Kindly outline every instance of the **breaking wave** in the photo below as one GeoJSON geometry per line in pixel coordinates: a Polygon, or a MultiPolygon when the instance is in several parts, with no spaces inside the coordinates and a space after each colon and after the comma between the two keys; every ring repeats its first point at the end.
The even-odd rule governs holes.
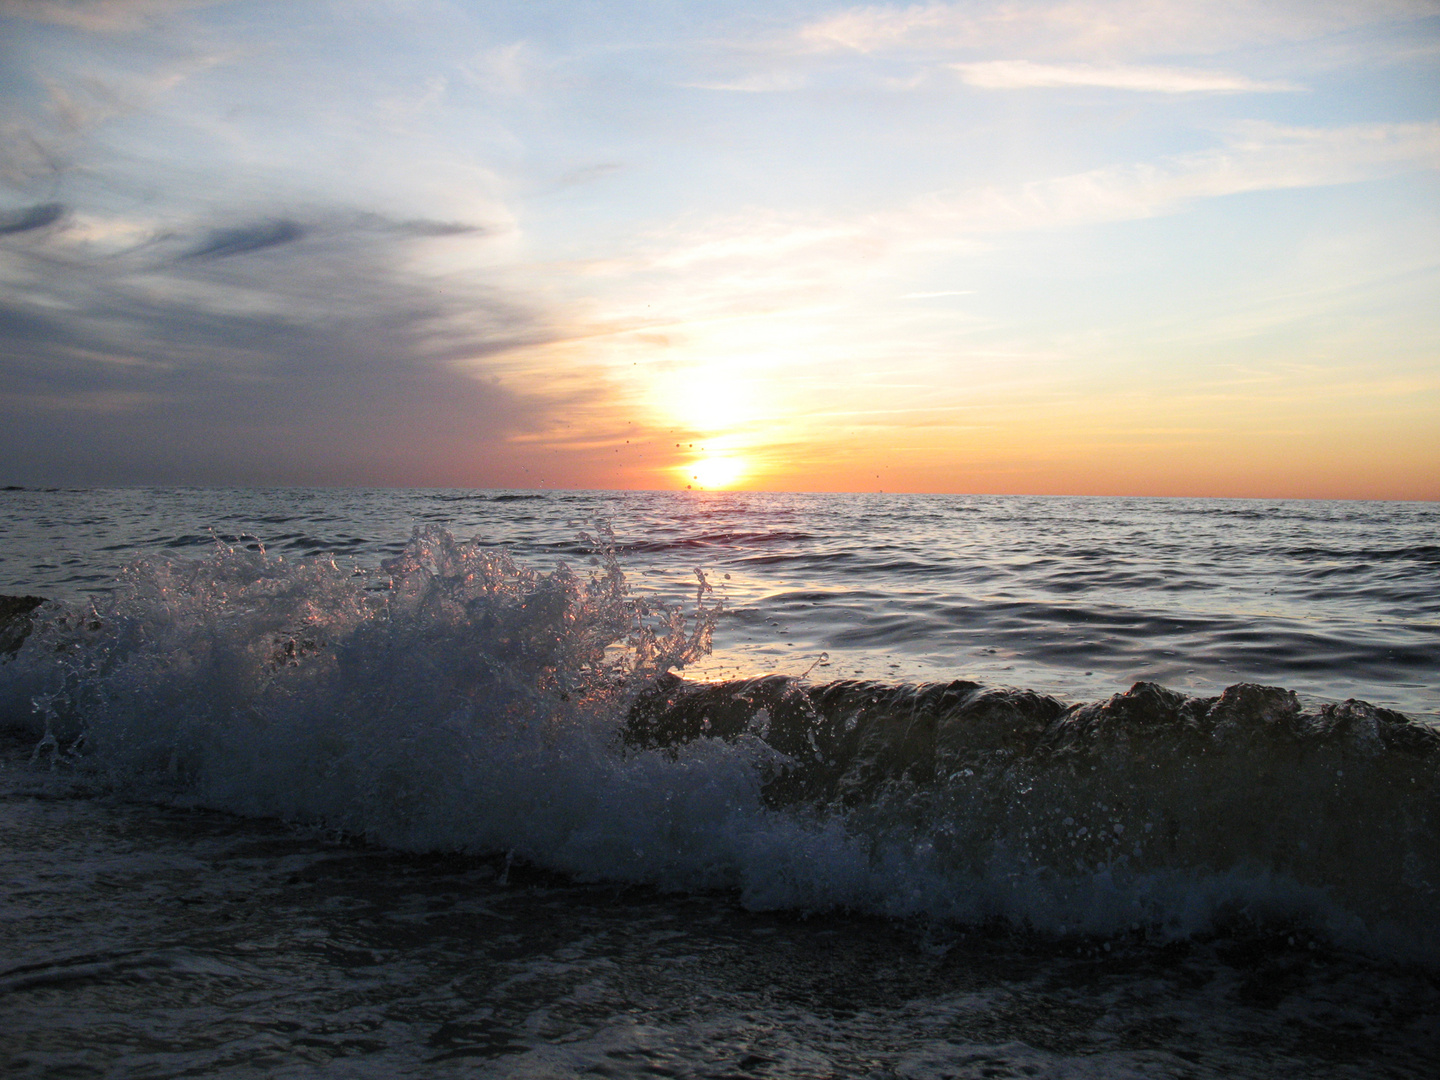
{"type": "Polygon", "coordinates": [[[707,652],[717,610],[702,574],[688,611],[634,595],[605,532],[585,539],[592,565],[541,572],[434,527],[418,530],[404,551],[375,570],[217,545],[205,559],[155,558],[132,565],[118,590],[86,607],[22,603],[0,612],[0,717],[36,739],[34,763],[125,794],[324,825],[400,849],[499,852],[584,879],[644,883],[675,890],[734,889],[754,908],[839,909],[967,922],[994,920],[1050,933],[1187,936],[1238,923],[1301,926],[1339,943],[1398,957],[1440,961],[1433,915],[1440,890],[1440,734],[1395,713],[1353,700],[1308,711],[1288,690],[1239,683],[1215,698],[1190,698],[1148,682],[1103,702],[1074,705],[1038,693],[961,681],[923,686],[846,681],[815,685],[782,675],[702,685],[672,674],[707,652]]]}

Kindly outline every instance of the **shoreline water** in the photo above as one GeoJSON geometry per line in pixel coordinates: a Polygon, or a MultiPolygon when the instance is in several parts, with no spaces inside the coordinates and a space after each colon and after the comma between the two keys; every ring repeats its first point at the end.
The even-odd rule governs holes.
{"type": "MultiPolygon", "coordinates": [[[[500,687],[492,673],[437,707],[408,705],[372,733],[329,688],[310,704],[312,672],[333,663],[346,647],[317,631],[264,643],[259,663],[246,630],[160,699],[146,672],[169,659],[152,653],[132,612],[91,609],[82,620],[40,608],[39,647],[9,655],[8,727],[32,739],[31,763],[74,771],[76,779],[154,799],[326,826],[402,851],[487,854],[499,849],[578,879],[699,890],[738,888],[750,907],[845,910],[966,925],[998,920],[1056,935],[1138,933],[1159,941],[1202,935],[1239,912],[1258,927],[1285,921],[1362,952],[1440,963],[1433,907],[1440,848],[1431,820],[1440,783],[1440,734],[1397,713],[1352,700],[1307,711],[1292,692],[1244,683],[1200,699],[1145,682],[1103,701],[1069,704],[1049,696],[968,682],[911,685],[844,680],[818,683],[777,675],[715,683],[648,673],[616,697],[609,675],[548,676],[528,691],[508,672],[502,705],[469,697],[500,687]],[[223,672],[231,701],[209,716],[197,706],[214,670],[223,672]],[[241,698],[235,665],[248,659],[261,682],[241,698]],[[551,718],[571,696],[590,701],[568,722],[551,718]],[[67,657],[61,684],[47,676],[47,656],[67,657]],[[430,726],[458,702],[468,718],[430,726]],[[397,760],[395,737],[422,748],[397,760]],[[335,778],[318,788],[302,777],[306,772],[335,778]],[[128,659],[124,640],[142,642],[128,659]]],[[[574,618],[549,603],[545,620],[574,618]]],[[[218,623],[202,630],[214,655],[218,623]]]]}
{"type": "Polygon", "coordinates": [[[280,823],[60,791],[46,774],[13,783],[30,747],[11,744],[2,757],[7,789],[0,805],[12,886],[6,897],[0,994],[8,1009],[0,1056],[13,1076],[88,1075],[121,1069],[130,1075],[419,1076],[863,1076],[910,1080],[1003,1075],[1138,1077],[1424,1077],[1440,1048],[1440,982],[1431,969],[1349,953],[1298,927],[1237,925],[1167,943],[1124,935],[1052,937],[1001,925],[958,926],[850,915],[748,910],[733,893],[678,893],[573,880],[498,856],[411,855],[280,823]]]}
{"type": "MultiPolygon", "coordinates": [[[[629,519],[623,544],[576,542],[595,506],[486,502],[459,534],[435,523],[456,510],[407,495],[358,526],[348,505],[271,506],[263,544],[222,544],[197,524],[259,508],[153,492],[154,504],[90,505],[88,547],[153,552],[80,602],[29,609],[30,636],[0,658],[0,690],[10,714],[0,775],[0,825],[15,887],[6,898],[0,992],[16,1022],[0,1043],[18,1075],[215,1072],[231,1075],[842,1075],[1427,1076],[1440,1045],[1433,895],[1440,861],[1434,724],[1320,691],[1335,685],[1428,701],[1421,664],[1435,596],[1426,517],[1231,519],[1216,506],[1030,505],[1001,501],[611,500],[629,519]],[[1219,676],[1249,656],[1301,691],[1219,676]],[[311,546],[341,536],[350,557],[320,557],[311,546]],[[432,520],[403,543],[399,518],[432,520]]],[[[31,549],[16,548],[13,521],[7,551],[81,583],[98,572],[93,556],[59,553],[31,522],[31,549]]]]}

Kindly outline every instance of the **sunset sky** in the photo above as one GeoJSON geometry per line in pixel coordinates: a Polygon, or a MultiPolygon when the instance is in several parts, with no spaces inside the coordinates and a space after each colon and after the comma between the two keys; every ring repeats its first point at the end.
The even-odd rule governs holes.
{"type": "Polygon", "coordinates": [[[1440,0],[996,0],[861,6],[815,0],[491,0],[0,0],[0,484],[328,484],[582,488],[711,488],[1440,499],[1440,0]]]}

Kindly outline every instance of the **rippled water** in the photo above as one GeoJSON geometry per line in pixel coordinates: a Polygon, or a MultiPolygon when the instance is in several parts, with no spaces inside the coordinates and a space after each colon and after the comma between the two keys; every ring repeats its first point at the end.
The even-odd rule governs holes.
{"type": "Polygon", "coordinates": [[[711,493],[517,492],[128,489],[108,491],[0,492],[0,591],[71,597],[109,589],[124,562],[159,551],[193,553],[242,533],[291,558],[329,552],[370,566],[402,549],[416,524],[434,523],[542,566],[587,556],[574,534],[602,519],[613,523],[625,568],[636,586],[676,600],[691,590],[694,568],[706,568],[726,603],[705,675],[804,672],[823,651],[830,656],[818,673],[910,680],[964,677],[1037,689],[1077,700],[1104,696],[1143,678],[1202,694],[1242,680],[1282,685],[1313,701],[1358,697],[1436,722],[1440,711],[1440,507],[1426,503],[711,493]]]}
{"type": "Polygon", "coordinates": [[[19,1076],[1167,1076],[1429,1076],[1440,1047],[1440,709],[1438,508],[1421,504],[723,494],[129,490],[0,492],[0,592],[52,598],[0,635],[0,1014],[0,1065],[19,1076]],[[685,682],[657,677],[683,661],[685,682]]]}

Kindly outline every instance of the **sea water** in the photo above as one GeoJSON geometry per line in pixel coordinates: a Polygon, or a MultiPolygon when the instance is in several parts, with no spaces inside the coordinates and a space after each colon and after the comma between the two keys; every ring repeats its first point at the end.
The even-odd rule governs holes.
{"type": "Polygon", "coordinates": [[[0,630],[5,917],[0,927],[0,1054],[15,1075],[675,1075],[679,1076],[1430,1075],[1440,1043],[1440,634],[1440,508],[1430,504],[701,493],[135,490],[0,492],[0,594],[32,596],[0,630]]]}

